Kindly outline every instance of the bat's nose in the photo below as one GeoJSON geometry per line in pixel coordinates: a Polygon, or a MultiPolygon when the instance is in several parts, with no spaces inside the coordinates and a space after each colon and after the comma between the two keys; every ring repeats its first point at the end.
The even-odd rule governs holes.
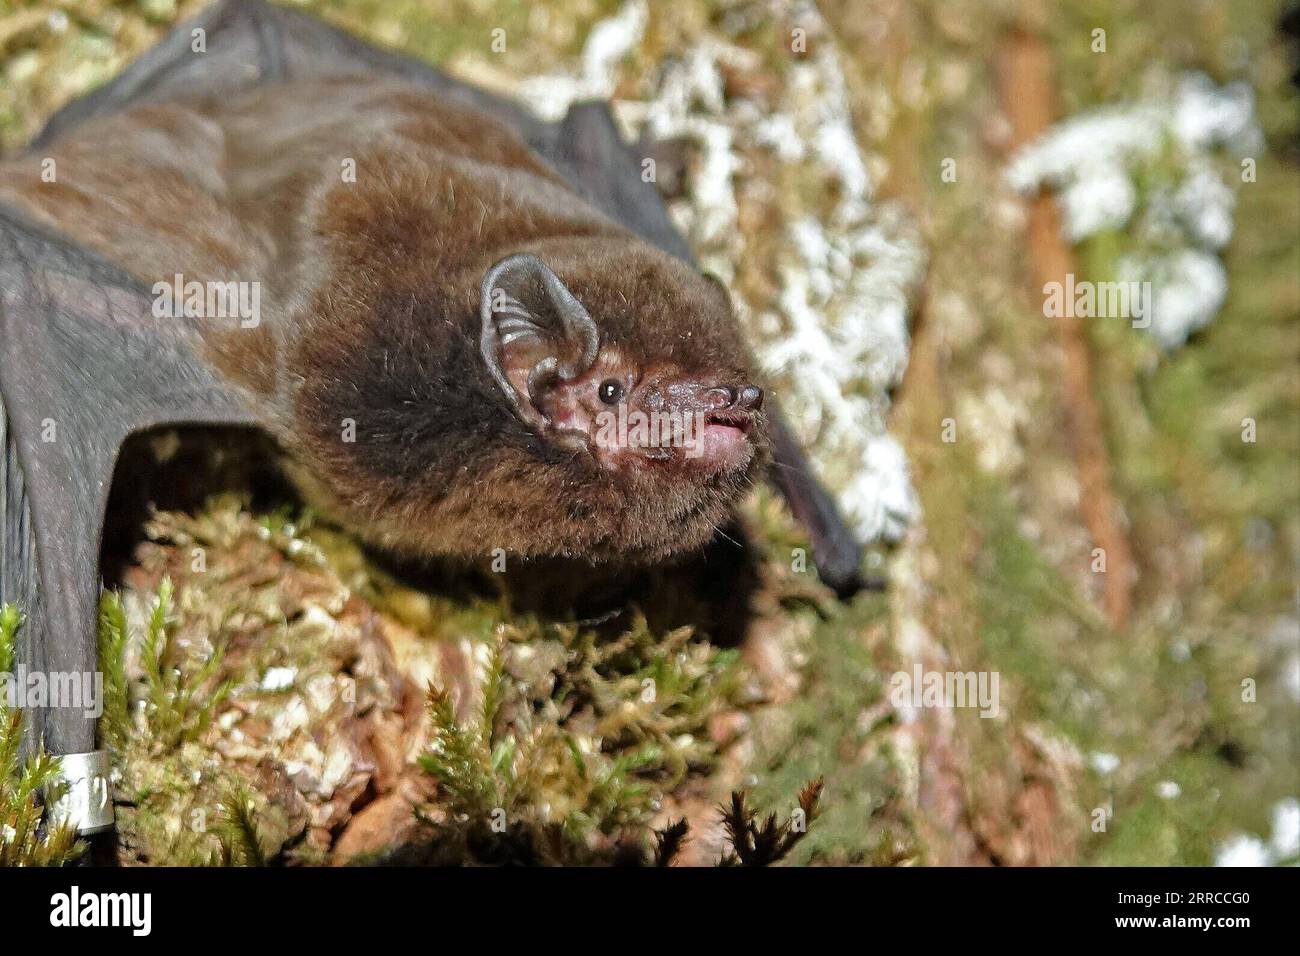
{"type": "Polygon", "coordinates": [[[704,393],[704,404],[709,411],[724,411],[733,410],[756,411],[762,407],[764,392],[759,386],[747,384],[740,387],[730,386],[717,386],[707,389],[704,393]]]}
{"type": "Polygon", "coordinates": [[[723,411],[735,407],[738,397],[738,390],[731,386],[715,386],[705,390],[702,397],[705,407],[708,411],[723,411]]]}

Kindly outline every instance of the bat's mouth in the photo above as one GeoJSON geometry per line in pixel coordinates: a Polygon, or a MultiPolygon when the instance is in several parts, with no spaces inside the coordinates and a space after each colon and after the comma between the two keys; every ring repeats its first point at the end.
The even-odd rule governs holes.
{"type": "Polygon", "coordinates": [[[716,412],[705,415],[705,428],[712,426],[735,429],[743,434],[748,435],[753,428],[754,422],[752,416],[744,412],[716,412]]]}
{"type": "Polygon", "coordinates": [[[711,413],[705,416],[697,457],[698,461],[707,467],[724,468],[740,467],[747,464],[753,453],[753,445],[750,439],[754,426],[754,418],[745,412],[726,411],[711,413]]]}

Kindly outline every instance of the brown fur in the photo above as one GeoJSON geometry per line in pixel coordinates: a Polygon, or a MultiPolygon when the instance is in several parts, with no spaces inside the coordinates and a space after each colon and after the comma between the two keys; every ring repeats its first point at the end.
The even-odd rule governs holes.
{"type": "Polygon", "coordinates": [[[42,184],[38,156],[0,166],[0,195],[132,270],[147,286],[181,272],[186,279],[261,282],[263,323],[258,329],[213,328],[204,336],[214,362],[247,390],[292,461],[292,471],[308,493],[372,539],[404,550],[474,557],[499,548],[520,554],[655,559],[705,543],[754,475],[764,446],[762,417],[753,436],[758,451],[744,467],[705,471],[672,464],[609,470],[581,451],[556,444],[516,415],[478,353],[480,281],[493,263],[515,252],[532,252],[551,268],[596,321],[604,354],[623,356],[634,375],[670,375],[702,383],[748,383],[748,356],[724,293],[692,268],[643,242],[583,202],[552,169],[506,129],[418,88],[370,79],[321,81],[267,88],[228,100],[141,107],[107,121],[91,122],[54,149],[59,181],[42,184]],[[341,181],[341,163],[355,159],[356,183],[341,181]],[[347,418],[356,422],[356,442],[341,440],[347,418]]]}

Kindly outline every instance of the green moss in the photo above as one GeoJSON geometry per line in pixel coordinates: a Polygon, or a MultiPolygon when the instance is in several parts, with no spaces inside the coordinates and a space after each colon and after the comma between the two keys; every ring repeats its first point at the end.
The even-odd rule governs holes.
{"type": "Polygon", "coordinates": [[[825,805],[815,830],[791,853],[791,863],[890,864],[914,856],[917,851],[902,797],[898,769],[887,738],[893,722],[892,710],[882,705],[890,666],[887,631],[888,605],[880,595],[863,595],[841,613],[810,621],[811,628],[799,651],[807,655],[801,674],[804,683],[798,697],[777,709],[756,716],[756,756],[751,765],[758,801],[780,807],[809,779],[824,778],[825,805]]]}
{"type": "MultiPolygon", "coordinates": [[[[75,860],[85,850],[74,831],[64,822],[50,819],[45,808],[58,797],[59,761],[39,748],[23,757],[23,723],[21,709],[7,707],[4,695],[0,693],[0,867],[23,866],[60,866],[75,860]]],[[[13,674],[16,634],[23,620],[17,606],[4,604],[0,609],[0,676],[13,674]]]]}
{"type": "Polygon", "coordinates": [[[493,856],[502,840],[530,845],[534,854],[562,852],[584,858],[598,834],[645,840],[645,829],[664,795],[676,788],[689,772],[709,769],[717,753],[707,733],[707,719],[728,706],[738,687],[735,654],[692,640],[689,630],[655,635],[641,618],[613,641],[576,626],[545,625],[526,618],[504,628],[491,648],[478,688],[475,718],[458,717],[458,704],[444,689],[430,689],[431,741],[419,764],[441,785],[435,824],[442,854],[457,846],[466,860],[493,856]]]}
{"type": "Polygon", "coordinates": [[[174,587],[169,579],[162,580],[142,634],[131,635],[120,595],[106,592],[101,601],[99,633],[100,665],[105,675],[105,705],[98,732],[114,761],[118,835],[126,851],[141,860],[162,865],[208,865],[220,862],[254,863],[260,860],[245,850],[244,830],[230,821],[244,822],[255,800],[242,775],[214,761],[202,742],[215,714],[232,689],[232,681],[217,678],[223,659],[219,647],[199,661],[184,652],[173,639],[174,587]],[[133,645],[139,659],[141,675],[132,681],[127,675],[126,655],[133,645]],[[243,815],[232,815],[227,808],[238,805],[243,815]]]}
{"type": "MultiPolygon", "coordinates": [[[[1300,287],[1295,280],[1296,232],[1279,224],[1296,222],[1295,164],[1268,148],[1258,158],[1257,182],[1237,184],[1236,232],[1224,254],[1230,293],[1218,317],[1183,348],[1162,356],[1145,336],[1121,323],[1092,323],[1089,329],[1098,358],[1096,393],[1103,402],[1118,484],[1131,518],[1130,536],[1141,561],[1138,594],[1147,616],[1137,633],[1112,637],[1093,654],[1110,661],[1107,693],[1111,750],[1121,756],[1115,819],[1093,846],[1097,862],[1196,865],[1212,861],[1214,845],[1241,829],[1267,833],[1268,806],[1294,792],[1294,755],[1300,748],[1293,703],[1281,685],[1281,649],[1270,635],[1293,614],[1293,553],[1300,536],[1300,489],[1295,480],[1300,441],[1295,422],[1300,403],[1300,287]],[[1154,792],[1160,781],[1177,782],[1181,795],[1167,800],[1154,792]],[[1257,683],[1257,702],[1243,701],[1244,680],[1257,683]],[[1254,422],[1256,441],[1242,437],[1246,418],[1254,422]]],[[[1129,41],[1182,45],[1174,61],[1208,70],[1221,81],[1239,77],[1242,65],[1223,61],[1230,50],[1265,48],[1273,21],[1256,7],[1236,11],[1231,5],[1201,12],[1208,24],[1179,23],[1162,39],[1145,25],[1129,41]]],[[[1261,52],[1256,80],[1259,117],[1275,145],[1294,122],[1295,92],[1286,87],[1274,53],[1261,52]]],[[[1119,236],[1090,243],[1083,250],[1087,273],[1106,279],[1133,240],[1119,236]]],[[[1079,98],[1099,98],[1106,90],[1090,73],[1069,74],[1079,98]]],[[[1238,157],[1224,157],[1231,176],[1238,157]]]]}

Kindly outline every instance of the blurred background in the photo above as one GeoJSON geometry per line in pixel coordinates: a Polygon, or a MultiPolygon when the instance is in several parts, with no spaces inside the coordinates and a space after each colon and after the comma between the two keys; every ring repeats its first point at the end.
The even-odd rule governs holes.
{"type": "MultiPolygon", "coordinates": [[[[147,698],[159,682],[138,651],[164,575],[174,582],[167,661],[212,704],[211,719],[168,730],[142,717],[120,739],[123,862],[207,862],[217,843],[179,822],[247,787],[266,859],[307,863],[351,859],[430,839],[448,859],[490,858],[471,838],[446,836],[474,803],[436,768],[412,762],[431,746],[420,687],[455,688],[462,724],[502,674],[507,688],[479,783],[514,818],[592,849],[684,815],[695,833],[682,862],[714,862],[725,844],[715,805],[738,787],[759,807],[787,814],[804,782],[825,778],[820,814],[792,862],[876,864],[1295,864],[1300,856],[1300,107],[1300,11],[1260,0],[678,0],[312,0],[291,4],[558,118],[575,99],[610,98],[628,137],[655,162],[657,184],[704,267],[725,281],[785,406],[869,549],[869,571],[887,586],[839,604],[801,566],[799,533],[772,494],[760,489],[743,509],[753,575],[740,613],[718,592],[688,631],[659,624],[654,586],[628,599],[612,638],[591,638],[573,617],[529,611],[498,590],[424,586],[379,569],[344,538],[292,506],[262,507],[254,494],[214,496],[198,509],[156,512],[120,577],[128,694],[147,698]],[[1049,314],[1045,285],[1073,280],[1150,282],[1153,321],[1049,314]],[[996,673],[1000,698],[996,717],[893,694],[895,673],[996,673]],[[423,801],[434,824],[417,836],[409,804],[423,801]],[[196,542],[209,554],[201,574],[189,559],[196,542]]],[[[109,79],[173,25],[208,5],[172,0],[0,0],[0,148],[18,150],[57,106],[109,79]]]]}

